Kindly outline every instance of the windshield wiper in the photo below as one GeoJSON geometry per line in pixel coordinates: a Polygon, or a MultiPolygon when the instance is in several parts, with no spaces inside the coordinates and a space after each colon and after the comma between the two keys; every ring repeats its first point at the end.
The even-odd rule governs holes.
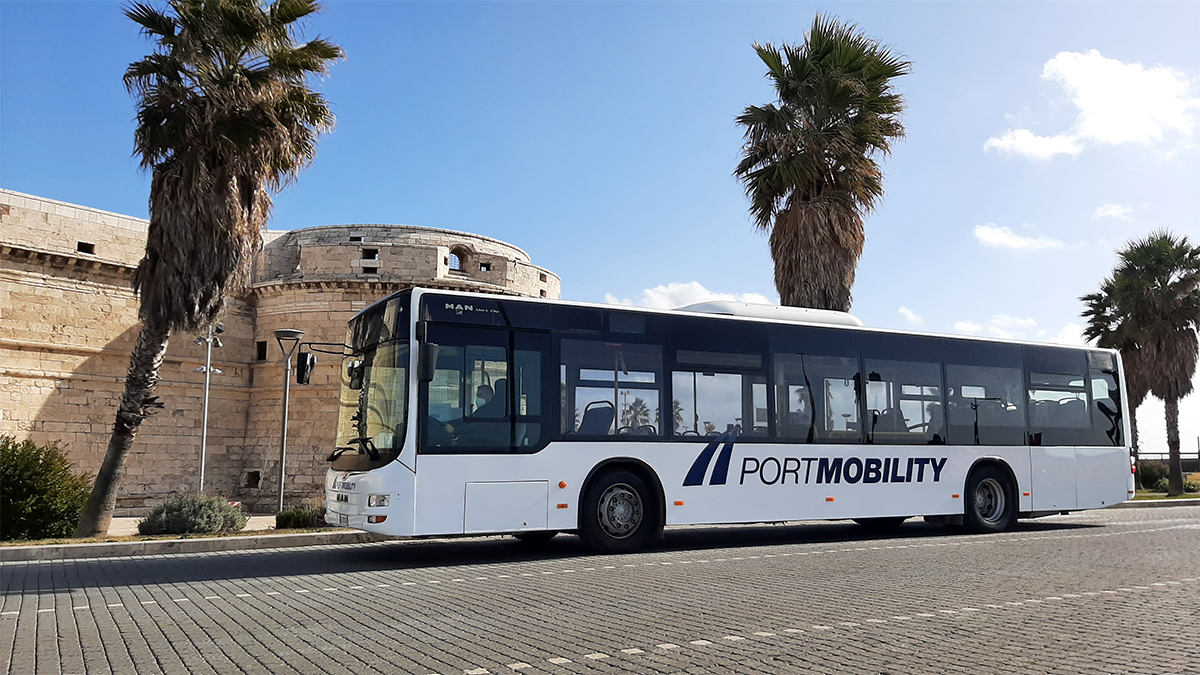
{"type": "Polygon", "coordinates": [[[372,461],[379,461],[381,457],[379,452],[370,437],[363,436],[349,440],[350,445],[337,447],[335,451],[328,457],[326,461],[330,462],[334,461],[343,454],[348,451],[357,449],[355,445],[361,446],[372,461]]]}

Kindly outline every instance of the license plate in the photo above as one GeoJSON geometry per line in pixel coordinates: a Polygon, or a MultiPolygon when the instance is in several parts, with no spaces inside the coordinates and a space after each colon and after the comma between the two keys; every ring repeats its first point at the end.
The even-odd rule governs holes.
{"type": "Polygon", "coordinates": [[[348,525],[348,515],[344,514],[339,514],[338,517],[339,525],[344,526],[348,525]]]}

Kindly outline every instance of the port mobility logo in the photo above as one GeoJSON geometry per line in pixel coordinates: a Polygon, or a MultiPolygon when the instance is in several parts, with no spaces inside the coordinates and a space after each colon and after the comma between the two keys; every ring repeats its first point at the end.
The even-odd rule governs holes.
{"type": "MultiPolygon", "coordinates": [[[[909,457],[905,463],[900,457],[762,457],[746,456],[741,461],[739,485],[757,479],[763,485],[852,483],[858,484],[926,482],[927,477],[931,482],[939,482],[948,457],[909,457]]],[[[703,485],[715,452],[720,448],[708,485],[723,485],[727,483],[730,461],[738,432],[736,428],[719,435],[700,452],[684,479],[683,486],[703,485]]]]}

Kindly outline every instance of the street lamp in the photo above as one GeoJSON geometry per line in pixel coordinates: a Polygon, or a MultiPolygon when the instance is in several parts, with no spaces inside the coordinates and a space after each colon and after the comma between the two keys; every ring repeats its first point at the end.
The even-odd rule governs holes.
{"type": "Polygon", "coordinates": [[[221,340],[215,335],[224,334],[224,327],[222,323],[218,323],[214,327],[211,323],[208,327],[206,337],[200,337],[195,340],[196,345],[206,344],[206,357],[205,366],[193,369],[193,372],[203,372],[205,376],[204,384],[200,462],[199,487],[198,492],[203,494],[205,473],[207,430],[211,373],[222,374],[222,370],[212,367],[212,351],[214,344],[218,348],[222,347],[221,340]]]}
{"type": "Polygon", "coordinates": [[[284,396],[283,400],[279,466],[279,490],[278,511],[283,511],[284,505],[285,467],[288,415],[291,374],[292,370],[291,357],[305,332],[295,329],[276,329],[274,334],[284,355],[285,368],[284,379],[284,396]]]}

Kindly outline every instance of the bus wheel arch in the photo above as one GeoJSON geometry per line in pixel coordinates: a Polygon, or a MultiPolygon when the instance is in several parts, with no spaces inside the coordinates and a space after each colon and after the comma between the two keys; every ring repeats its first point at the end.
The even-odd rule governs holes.
{"type": "Polygon", "coordinates": [[[665,500],[663,487],[656,473],[645,463],[632,458],[613,458],[597,464],[589,473],[580,492],[579,525],[579,534],[589,546],[599,551],[611,553],[632,551],[661,536],[665,520],[665,500]],[[638,497],[643,508],[642,521],[637,531],[625,539],[616,539],[605,536],[597,512],[601,499],[612,499],[612,485],[623,485],[633,488],[638,497]]]}
{"type": "Polygon", "coordinates": [[[973,532],[980,533],[1000,532],[1009,529],[1016,523],[1019,510],[1019,484],[1013,471],[1007,463],[997,458],[981,458],[974,463],[968,472],[963,491],[963,525],[973,532]]]}

